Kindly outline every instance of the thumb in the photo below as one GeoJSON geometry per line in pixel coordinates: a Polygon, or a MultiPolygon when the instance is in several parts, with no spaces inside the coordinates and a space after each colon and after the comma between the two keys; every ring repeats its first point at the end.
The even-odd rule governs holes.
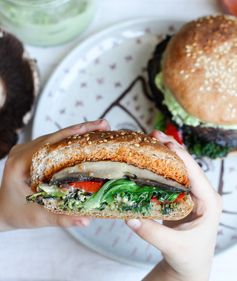
{"type": "Polygon", "coordinates": [[[131,229],[143,239],[157,248],[163,253],[167,253],[167,249],[169,249],[171,244],[173,243],[176,236],[176,230],[171,229],[153,220],[148,220],[140,219],[142,220],[134,219],[130,219],[132,220],[127,220],[126,223],[131,229]]]}

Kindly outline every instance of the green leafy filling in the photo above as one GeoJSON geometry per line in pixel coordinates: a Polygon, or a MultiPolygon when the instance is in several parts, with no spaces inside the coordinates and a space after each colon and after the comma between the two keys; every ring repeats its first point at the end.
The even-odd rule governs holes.
{"type": "Polygon", "coordinates": [[[126,179],[120,179],[118,180],[113,180],[109,181],[96,193],[91,196],[85,203],[83,209],[88,210],[99,209],[103,209],[107,206],[109,206],[115,202],[119,203],[117,205],[118,209],[123,211],[134,210],[140,212],[144,214],[148,213],[151,207],[150,201],[152,197],[156,197],[160,202],[166,202],[164,201],[172,202],[178,197],[179,193],[176,193],[161,189],[157,187],[145,186],[139,186],[134,182],[130,180],[126,179]],[[118,198],[122,198],[124,200],[122,202],[118,202],[118,199],[118,198]]]}
{"type": "Polygon", "coordinates": [[[151,200],[152,198],[156,198],[160,203],[162,213],[167,214],[177,207],[177,203],[174,202],[182,191],[176,192],[162,189],[158,187],[146,186],[139,186],[134,181],[127,179],[108,180],[97,193],[91,194],[79,189],[73,189],[63,190],[56,186],[42,185],[39,187],[41,191],[27,197],[27,200],[43,204],[45,199],[48,200],[54,199],[54,205],[56,203],[58,208],[69,211],[73,211],[84,210],[88,211],[95,210],[103,210],[108,207],[111,210],[130,211],[137,212],[148,215],[152,207],[151,200]]]}
{"type": "Polygon", "coordinates": [[[230,152],[231,148],[227,146],[221,146],[213,142],[209,142],[204,140],[197,135],[191,134],[191,132],[187,131],[185,131],[183,135],[185,145],[186,145],[189,152],[197,156],[198,157],[206,156],[212,159],[218,158],[220,157],[224,157],[230,152]]]}

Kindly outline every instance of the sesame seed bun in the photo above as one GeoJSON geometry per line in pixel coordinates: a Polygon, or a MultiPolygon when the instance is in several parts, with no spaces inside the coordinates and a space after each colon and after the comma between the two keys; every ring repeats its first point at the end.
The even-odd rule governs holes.
{"type": "Polygon", "coordinates": [[[164,55],[163,66],[164,84],[173,94],[185,111],[203,121],[219,125],[237,125],[237,20],[234,16],[218,15],[212,16],[204,17],[186,24],[181,29],[169,42],[164,55]]]}
{"type": "Polygon", "coordinates": [[[55,173],[67,167],[73,166],[82,162],[95,161],[106,161],[123,162],[142,169],[146,169],[166,178],[175,181],[184,186],[189,187],[190,183],[188,178],[187,171],[183,162],[177,155],[156,139],[142,133],[123,130],[119,131],[98,131],[92,132],[82,135],[73,136],[55,144],[47,144],[33,155],[31,170],[31,181],[32,189],[35,190],[38,184],[49,181],[55,173]]]}
{"type": "MultiPolygon", "coordinates": [[[[156,139],[142,133],[124,130],[119,131],[96,131],[81,135],[76,135],[54,144],[47,144],[33,155],[31,170],[31,184],[34,191],[39,184],[51,182],[53,176],[60,171],[65,171],[65,169],[84,162],[100,163],[100,161],[121,162],[131,165],[138,168],[150,171],[162,177],[167,181],[171,181],[183,186],[187,192],[190,185],[186,169],[182,160],[174,153],[156,139]]],[[[145,215],[142,211],[124,210],[107,207],[102,210],[95,209],[91,210],[84,209],[80,210],[63,210],[57,203],[57,201],[51,198],[44,198],[41,204],[49,211],[57,214],[76,215],[80,215],[99,218],[127,219],[132,218],[148,218],[168,220],[178,220],[184,218],[192,211],[194,204],[190,194],[186,194],[185,198],[169,213],[165,214],[159,204],[152,202],[149,213],[145,215]]]]}

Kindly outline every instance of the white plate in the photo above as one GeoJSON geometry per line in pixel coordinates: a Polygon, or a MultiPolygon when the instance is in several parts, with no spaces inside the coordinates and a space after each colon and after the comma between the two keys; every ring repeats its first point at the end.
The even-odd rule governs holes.
{"type": "MultiPolygon", "coordinates": [[[[72,51],[63,61],[51,77],[42,94],[36,111],[33,128],[33,138],[54,131],[59,128],[89,120],[93,120],[103,117],[110,121],[113,129],[129,128],[129,129],[150,131],[154,124],[154,118],[156,110],[154,105],[147,95],[146,87],[146,65],[156,45],[166,34],[174,32],[183,23],[171,20],[150,20],[145,19],[132,21],[115,26],[97,34],[85,41],[72,51]]],[[[100,253],[123,262],[138,265],[154,265],[161,257],[159,252],[133,234],[121,220],[97,220],[93,221],[90,227],[85,229],[75,228],[68,231],[80,241],[92,249],[100,253]]],[[[224,161],[218,160],[212,161],[205,159],[199,161],[213,185],[223,195],[224,203],[224,209],[219,231],[216,252],[220,252],[237,242],[237,170],[236,166],[237,160],[236,155],[231,155],[224,161]]]]}

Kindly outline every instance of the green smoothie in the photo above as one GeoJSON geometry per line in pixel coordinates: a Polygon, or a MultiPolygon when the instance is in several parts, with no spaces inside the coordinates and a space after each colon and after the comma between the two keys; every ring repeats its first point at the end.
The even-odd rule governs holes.
{"type": "Polygon", "coordinates": [[[34,0],[0,0],[0,22],[6,29],[14,34],[25,42],[34,45],[44,46],[55,45],[69,41],[84,30],[92,19],[94,15],[96,6],[95,0],[40,0],[42,1],[34,0]]]}

